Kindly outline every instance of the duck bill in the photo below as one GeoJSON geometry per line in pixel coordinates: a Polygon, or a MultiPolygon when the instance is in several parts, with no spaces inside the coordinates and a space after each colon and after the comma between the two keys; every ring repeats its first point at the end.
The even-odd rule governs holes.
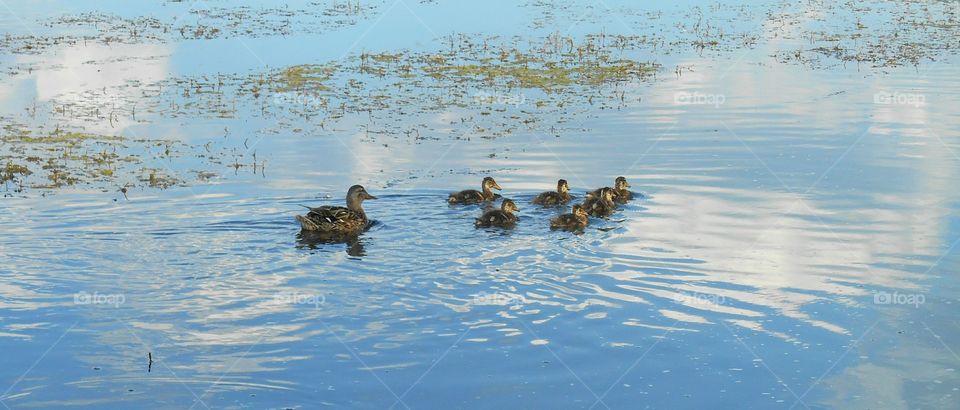
{"type": "Polygon", "coordinates": [[[378,199],[378,198],[374,196],[367,193],[364,194],[364,199],[367,200],[374,200],[378,199]]]}
{"type": "Polygon", "coordinates": [[[502,188],[495,182],[492,186],[492,188],[496,189],[497,190],[502,190],[502,188]]]}

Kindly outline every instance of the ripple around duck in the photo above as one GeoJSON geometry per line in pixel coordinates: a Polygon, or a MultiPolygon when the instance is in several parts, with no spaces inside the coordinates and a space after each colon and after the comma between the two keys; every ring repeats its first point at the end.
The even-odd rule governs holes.
{"type": "MultiPolygon", "coordinates": [[[[590,228],[582,236],[548,229],[548,220],[567,208],[540,208],[529,203],[534,194],[510,195],[521,205],[521,218],[515,230],[475,229],[471,224],[485,206],[432,206],[443,203],[443,194],[436,192],[381,194],[381,199],[364,204],[376,223],[354,244],[306,244],[297,239],[297,228],[292,218],[303,199],[284,197],[241,201],[219,197],[201,206],[218,212],[181,215],[173,225],[141,230],[139,226],[156,226],[157,221],[146,213],[111,204],[109,218],[85,220],[78,216],[103,210],[103,206],[70,207],[76,230],[84,231],[118,217],[129,230],[105,230],[83,235],[89,252],[112,256],[99,262],[96,269],[134,289],[144,280],[143,295],[166,288],[184,290],[178,297],[152,301],[152,306],[175,305],[189,301],[200,312],[226,311],[231,313],[205,313],[207,318],[226,321],[276,315],[269,302],[282,292],[320,293],[328,304],[321,314],[343,315],[345,308],[362,317],[390,312],[390,307],[376,302],[398,294],[395,304],[405,311],[434,311],[438,307],[461,313],[501,305],[501,314],[526,310],[533,320],[548,319],[561,312],[582,311],[590,306],[671,305],[661,312],[664,318],[703,324],[710,321],[697,318],[695,311],[737,319],[762,316],[771,309],[790,311],[818,296],[790,291],[777,296],[752,293],[760,289],[717,278],[717,268],[703,259],[678,256],[695,253],[695,247],[671,250],[670,242],[653,243],[625,252],[616,249],[635,242],[631,219],[647,228],[668,196],[631,202],[611,219],[593,219],[590,228]],[[149,280],[124,275],[139,263],[157,276],[149,280]],[[323,287],[312,285],[310,278],[322,277],[323,287]]],[[[90,282],[91,265],[64,257],[61,261],[75,273],[62,275],[57,281],[69,287],[116,288],[116,284],[90,282]]],[[[35,261],[38,267],[44,258],[20,257],[23,262],[35,261]]],[[[43,229],[58,230],[59,225],[46,225],[43,229]]],[[[52,243],[50,250],[67,245],[52,243]]]]}
{"type": "MultiPolygon", "coordinates": [[[[810,224],[810,217],[783,212],[784,197],[691,183],[668,191],[654,184],[647,198],[626,204],[610,219],[594,219],[582,235],[549,230],[548,220],[568,208],[539,208],[529,203],[535,192],[508,193],[520,206],[521,219],[514,230],[475,229],[472,222],[486,207],[445,205],[445,191],[421,190],[376,193],[381,199],[364,203],[375,224],[353,244],[304,242],[293,217],[303,205],[339,204],[343,200],[272,196],[244,199],[228,196],[205,199],[190,214],[179,211],[184,201],[89,204],[64,211],[70,224],[41,223],[33,234],[45,240],[30,249],[8,238],[0,242],[17,263],[1,289],[7,309],[48,312],[57,320],[84,323],[79,342],[109,347],[98,355],[79,359],[92,365],[115,362],[114,353],[129,357],[147,344],[161,353],[186,383],[204,383],[242,359],[240,367],[228,370],[223,380],[241,391],[269,390],[292,382],[282,380],[253,387],[251,374],[277,372],[306,373],[318,357],[324,359],[326,371],[347,374],[357,371],[354,353],[366,363],[360,367],[394,375],[421,368],[454,342],[478,346],[472,353],[508,349],[518,354],[537,355],[535,348],[548,345],[580,373],[606,380],[602,367],[588,358],[597,351],[594,335],[603,334],[604,353],[628,363],[657,336],[673,349],[691,340],[714,341],[719,329],[743,329],[791,344],[806,343],[796,324],[847,338],[853,333],[849,317],[809,312],[857,305],[865,296],[864,285],[882,283],[910,286],[912,279],[895,264],[904,260],[890,254],[891,265],[873,264],[874,277],[845,262],[849,252],[832,250],[840,234],[845,242],[898,230],[880,214],[871,226],[830,231],[810,224]],[[764,242],[772,223],[807,241],[799,250],[781,253],[780,246],[764,242]],[[124,295],[124,303],[118,307],[76,305],[72,295],[80,292],[124,295]],[[739,204],[755,202],[754,221],[743,221],[739,204]],[[730,243],[757,246],[760,252],[731,251],[730,243]],[[794,270],[806,272],[801,281],[790,276],[794,270]],[[33,273],[55,268],[55,277],[33,273]],[[790,260],[794,251],[811,259],[790,260]],[[320,353],[298,346],[321,346],[320,353]],[[431,346],[410,352],[409,346],[431,346]]],[[[138,385],[130,369],[87,386],[92,389],[123,383],[138,385]]],[[[36,338],[36,329],[0,328],[0,338],[36,338]]],[[[524,365],[502,364],[485,371],[498,374],[524,365]]],[[[24,212],[32,217],[50,210],[41,208],[24,212]]],[[[563,384],[566,379],[555,372],[548,379],[563,384]]],[[[670,366],[653,357],[648,366],[670,366]]]]}

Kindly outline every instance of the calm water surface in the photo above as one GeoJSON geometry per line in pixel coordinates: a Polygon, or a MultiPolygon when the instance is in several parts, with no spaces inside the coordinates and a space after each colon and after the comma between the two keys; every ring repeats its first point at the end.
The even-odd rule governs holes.
{"type": "MultiPolygon", "coordinates": [[[[630,104],[602,108],[583,103],[559,137],[547,129],[519,130],[496,139],[370,140],[361,116],[311,136],[292,129],[315,130],[309,120],[283,121],[243,116],[220,120],[154,116],[144,121],[84,125],[116,134],[171,134],[197,142],[228,125],[233,135],[249,135],[266,167],[260,171],[224,169],[212,181],[164,190],[134,188],[127,194],[80,187],[1,199],[0,230],[0,403],[7,408],[318,408],[957,408],[960,404],[960,328],[958,324],[960,211],[960,84],[952,57],[915,67],[874,70],[852,64],[818,68],[778,63],[769,57],[785,39],[765,38],[756,47],[706,55],[689,50],[656,57],[664,67],[656,80],[623,87],[630,104]],[[577,194],[611,182],[623,174],[642,195],[608,220],[595,220],[583,235],[549,231],[547,220],[565,209],[537,209],[528,201],[563,177],[577,194]],[[364,204],[376,224],[354,244],[322,244],[301,236],[294,218],[302,205],[341,204],[344,190],[357,182],[381,198],[364,204]],[[521,208],[519,225],[511,231],[473,229],[479,206],[449,207],[444,200],[449,191],[477,187],[484,174],[494,176],[521,208]],[[876,104],[875,95],[886,91],[924,95],[924,104],[876,104]],[[676,96],[695,93],[724,98],[717,104],[677,105],[676,96]],[[677,76],[674,66],[694,67],[677,76]]],[[[65,93],[116,86],[121,78],[144,80],[326,61],[363,50],[434,49],[444,45],[436,38],[454,32],[536,36],[567,30],[568,34],[630,31],[614,19],[579,19],[577,10],[559,9],[543,28],[528,23],[543,10],[526,6],[384,3],[355,25],[292,35],[132,45],[66,47],[40,55],[3,58],[46,62],[3,81],[3,112],[20,116],[27,101],[47,101],[65,93]],[[83,62],[132,55],[156,57],[90,65],[83,62]]],[[[178,16],[187,4],[72,3],[67,9],[52,1],[36,7],[10,5],[28,27],[47,32],[33,21],[100,8],[122,15],[178,16]]],[[[429,119],[432,130],[455,126],[448,111],[429,119]]],[[[10,33],[27,29],[7,15],[0,21],[10,33]]]]}

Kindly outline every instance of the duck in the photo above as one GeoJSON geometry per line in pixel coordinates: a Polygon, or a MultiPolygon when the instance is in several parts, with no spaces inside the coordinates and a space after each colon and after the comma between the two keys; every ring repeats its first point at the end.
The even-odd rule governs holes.
{"type": "Polygon", "coordinates": [[[513,212],[517,212],[520,210],[513,201],[509,199],[503,199],[500,210],[493,210],[487,211],[480,217],[475,220],[475,228],[496,226],[497,227],[510,228],[517,222],[518,218],[513,212]]]}
{"type": "Polygon", "coordinates": [[[491,189],[501,190],[502,189],[492,177],[485,177],[482,181],[482,191],[472,190],[465,190],[455,193],[451,193],[448,198],[448,203],[453,204],[475,204],[494,200],[500,196],[494,193],[493,193],[491,189]]]}
{"type": "Polygon", "coordinates": [[[368,193],[362,185],[354,185],[348,189],[346,197],[346,207],[333,206],[307,207],[310,211],[305,215],[297,215],[296,219],[301,225],[302,230],[307,232],[349,236],[358,234],[368,227],[369,221],[362,207],[362,201],[377,199],[376,197],[368,193]]]}
{"type": "MultiPolygon", "coordinates": [[[[614,201],[618,203],[625,203],[633,198],[633,193],[628,190],[631,186],[623,176],[618,176],[615,181],[614,187],[612,188],[614,196],[614,201]]],[[[598,198],[602,188],[593,191],[588,194],[598,198]]]]}
{"type": "Polygon", "coordinates": [[[605,187],[600,189],[596,195],[593,193],[589,193],[582,206],[583,206],[589,215],[597,217],[606,217],[612,214],[616,208],[614,201],[614,188],[605,187]]]}
{"type": "Polygon", "coordinates": [[[562,229],[572,231],[581,231],[589,224],[589,220],[587,210],[580,204],[573,205],[571,213],[563,214],[551,220],[551,229],[562,229]]]}
{"type": "Polygon", "coordinates": [[[569,193],[569,185],[565,179],[559,179],[557,183],[557,190],[544,192],[534,198],[533,203],[541,205],[545,207],[562,205],[570,201],[572,197],[569,193]]]}

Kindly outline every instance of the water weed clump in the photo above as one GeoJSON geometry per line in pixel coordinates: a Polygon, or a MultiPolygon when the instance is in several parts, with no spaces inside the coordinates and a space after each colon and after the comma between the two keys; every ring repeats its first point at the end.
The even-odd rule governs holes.
{"type": "Polygon", "coordinates": [[[882,70],[903,66],[918,66],[925,62],[935,61],[943,54],[956,54],[960,47],[960,9],[954,2],[916,1],[903,3],[883,2],[863,3],[850,1],[840,2],[815,2],[816,8],[797,11],[785,11],[771,14],[768,19],[782,28],[780,35],[785,38],[795,40],[799,43],[797,47],[777,50],[773,55],[778,61],[785,63],[797,63],[817,68],[850,63],[862,68],[873,68],[882,70]]]}
{"type": "Polygon", "coordinates": [[[341,123],[359,123],[370,141],[383,137],[419,143],[442,130],[428,121],[439,111],[458,116],[457,127],[444,127],[443,132],[455,139],[503,137],[519,130],[563,133],[568,119],[583,112],[583,107],[615,108],[638,102],[638,96],[627,96],[627,89],[639,84],[650,84],[660,67],[638,51],[647,40],[637,37],[597,34],[574,38],[555,34],[542,38],[525,39],[456,35],[443,39],[444,50],[370,53],[362,52],[339,61],[296,65],[241,74],[231,73],[171,78],[149,84],[132,83],[57,97],[52,104],[55,116],[66,121],[80,121],[95,124],[131,121],[138,115],[145,116],[234,119],[252,116],[294,122],[305,128],[317,125],[321,134],[341,123]],[[400,130],[395,126],[398,120],[408,125],[400,130]]]}
{"type": "MultiPolygon", "coordinates": [[[[221,168],[229,150],[223,147],[215,148],[210,144],[199,146],[172,140],[147,139],[56,129],[51,131],[31,130],[22,125],[8,122],[4,124],[0,142],[0,181],[8,191],[23,192],[28,189],[50,190],[79,185],[101,189],[107,189],[112,186],[134,187],[139,186],[162,189],[185,184],[185,177],[171,174],[172,170],[162,170],[147,166],[152,163],[187,157],[199,159],[208,167],[221,168]]],[[[202,171],[206,176],[210,171],[202,171]]]]}
{"type": "MultiPolygon", "coordinates": [[[[212,7],[202,4],[187,2],[182,3],[184,19],[165,20],[152,16],[134,16],[130,17],[100,12],[68,13],[55,18],[43,20],[37,23],[45,28],[61,34],[46,34],[42,32],[32,32],[28,34],[8,34],[0,39],[0,52],[16,54],[40,54],[58,47],[91,44],[134,44],[165,43],[188,40],[205,40],[242,37],[251,38],[270,36],[286,36],[296,34],[315,34],[354,25],[369,18],[381,5],[375,2],[350,1],[327,4],[311,4],[301,7],[256,7],[246,6],[212,7]]],[[[178,7],[173,3],[168,3],[172,7],[178,7]]]]}

